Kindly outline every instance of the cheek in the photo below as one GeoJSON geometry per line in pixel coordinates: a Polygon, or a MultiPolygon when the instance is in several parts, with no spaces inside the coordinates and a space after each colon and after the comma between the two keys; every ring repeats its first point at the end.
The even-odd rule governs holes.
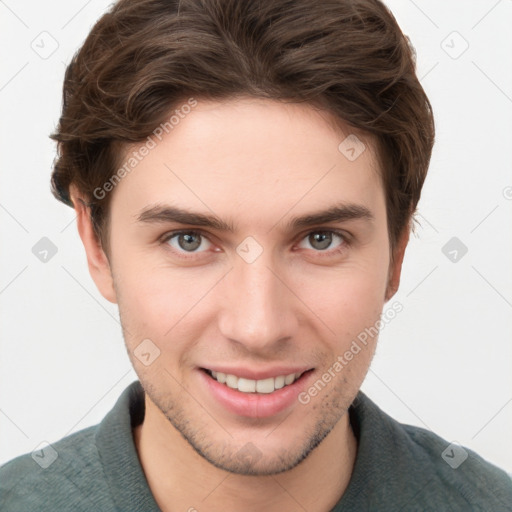
{"type": "Polygon", "coordinates": [[[187,269],[173,269],[157,264],[141,264],[140,260],[131,262],[127,260],[119,270],[121,277],[118,282],[119,292],[119,307],[123,318],[123,322],[132,337],[152,337],[160,343],[176,347],[184,328],[190,329],[192,326],[190,320],[194,315],[201,300],[215,284],[218,280],[218,276],[211,272],[200,272],[187,269]]]}
{"type": "Polygon", "coordinates": [[[346,344],[350,345],[350,341],[355,338],[367,328],[373,326],[380,317],[384,303],[384,297],[387,279],[387,267],[373,260],[371,263],[346,266],[338,272],[330,272],[324,276],[312,275],[302,280],[301,285],[304,300],[325,324],[335,333],[338,350],[342,350],[346,344]]]}
{"type": "Polygon", "coordinates": [[[193,307],[197,302],[199,293],[187,286],[183,279],[169,277],[170,272],[158,272],[154,268],[125,275],[120,286],[120,296],[118,302],[125,342],[133,365],[141,379],[145,378],[146,385],[152,382],[165,382],[172,384],[176,380],[181,381],[184,369],[191,365],[187,355],[200,336],[193,331],[200,328],[200,323],[190,322],[195,311],[193,307]],[[159,349],[158,356],[150,366],[144,366],[137,357],[142,342],[147,339],[151,340],[149,352],[155,351],[154,345],[159,349]]]}

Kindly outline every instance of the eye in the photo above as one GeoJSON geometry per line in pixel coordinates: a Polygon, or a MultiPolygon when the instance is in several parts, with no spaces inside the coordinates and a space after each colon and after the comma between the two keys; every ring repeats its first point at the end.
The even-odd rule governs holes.
{"type": "MultiPolygon", "coordinates": [[[[299,245],[300,248],[312,249],[317,252],[323,252],[331,254],[335,254],[344,251],[349,245],[350,239],[340,232],[329,230],[317,230],[309,233],[302,239],[299,245]],[[303,244],[308,244],[309,246],[303,244]]],[[[162,238],[162,243],[167,244],[171,247],[173,251],[183,254],[194,254],[204,252],[211,248],[213,244],[209,241],[207,237],[200,232],[191,230],[192,231],[177,231],[169,233],[162,238]]]]}
{"type": "MultiPolygon", "coordinates": [[[[333,252],[338,252],[344,249],[348,244],[346,237],[342,234],[336,231],[331,231],[318,230],[309,233],[302,241],[302,243],[307,242],[311,247],[317,251],[325,251],[330,248],[337,240],[339,243],[333,248],[333,252]]],[[[303,245],[298,246],[302,248],[310,248],[303,245]]]]}
{"type": "Polygon", "coordinates": [[[195,231],[181,231],[168,234],[163,240],[163,242],[168,243],[172,248],[178,252],[188,252],[186,253],[202,252],[210,248],[211,244],[209,240],[200,233],[195,231]]]}

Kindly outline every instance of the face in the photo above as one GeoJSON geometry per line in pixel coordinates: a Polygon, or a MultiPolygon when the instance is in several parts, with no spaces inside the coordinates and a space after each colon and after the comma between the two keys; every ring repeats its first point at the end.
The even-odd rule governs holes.
{"type": "MultiPolygon", "coordinates": [[[[199,102],[112,190],[110,217],[110,266],[126,344],[132,362],[152,406],[163,414],[167,427],[176,429],[200,455],[218,467],[240,474],[273,474],[295,467],[335,428],[359,390],[373,356],[376,339],[370,338],[349,361],[344,356],[360,333],[376,324],[384,306],[390,268],[390,259],[384,194],[372,144],[367,140],[365,149],[354,161],[353,152],[337,149],[351,130],[336,131],[326,115],[309,106],[254,99],[242,99],[223,102],[199,102]]],[[[143,145],[131,146],[130,153],[143,145]]]]}

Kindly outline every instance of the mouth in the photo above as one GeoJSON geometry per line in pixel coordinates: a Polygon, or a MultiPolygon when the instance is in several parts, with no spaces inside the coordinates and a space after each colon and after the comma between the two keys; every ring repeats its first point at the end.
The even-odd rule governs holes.
{"type": "Polygon", "coordinates": [[[297,399],[299,393],[304,390],[314,377],[314,368],[300,367],[292,368],[288,367],[260,370],[238,368],[238,371],[227,367],[217,367],[216,369],[206,368],[198,368],[199,382],[206,394],[218,406],[227,413],[235,417],[256,418],[261,419],[265,418],[269,419],[287,410],[289,411],[299,403],[297,399]]]}
{"type": "Polygon", "coordinates": [[[304,375],[313,371],[313,369],[270,377],[262,379],[252,379],[241,377],[236,375],[203,368],[202,369],[207,375],[219,383],[224,385],[229,388],[243,393],[252,394],[269,394],[293,384],[297,381],[304,375]]]}

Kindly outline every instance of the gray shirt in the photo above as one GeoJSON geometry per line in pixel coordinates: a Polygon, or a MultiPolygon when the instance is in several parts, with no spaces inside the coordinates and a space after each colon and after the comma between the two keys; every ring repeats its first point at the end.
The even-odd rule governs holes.
{"type": "MultiPolygon", "coordinates": [[[[379,409],[361,390],[349,410],[351,424],[358,441],[358,450],[354,470],[347,489],[332,512],[358,511],[402,512],[427,511],[486,511],[501,512],[512,511],[512,481],[504,471],[487,462],[471,450],[453,445],[428,430],[399,423],[379,409]]],[[[17,457],[0,467],[0,508],[1,512],[64,511],[121,511],[156,512],[160,510],[153,497],[138,458],[131,429],[142,422],[144,417],[144,393],[139,381],[135,381],[126,388],[113,408],[98,425],[87,428],[66,437],[39,451],[17,457]]],[[[204,506],[197,505],[199,512],[207,511],[204,506]]]]}

